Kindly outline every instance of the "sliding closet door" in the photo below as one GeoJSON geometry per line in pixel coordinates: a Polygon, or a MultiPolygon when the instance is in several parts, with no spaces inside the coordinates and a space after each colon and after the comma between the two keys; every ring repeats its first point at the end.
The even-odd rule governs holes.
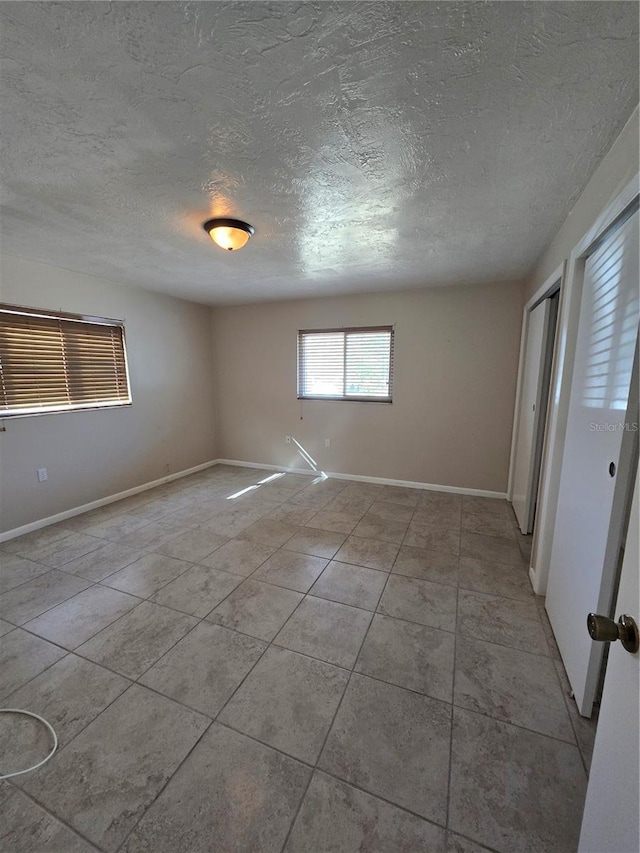
{"type": "Polygon", "coordinates": [[[512,492],[512,503],[521,531],[526,534],[532,531],[535,504],[535,488],[538,472],[536,461],[539,457],[540,443],[540,420],[543,416],[544,372],[551,307],[551,299],[545,299],[529,314],[527,330],[527,334],[516,442],[515,463],[512,492]]]}

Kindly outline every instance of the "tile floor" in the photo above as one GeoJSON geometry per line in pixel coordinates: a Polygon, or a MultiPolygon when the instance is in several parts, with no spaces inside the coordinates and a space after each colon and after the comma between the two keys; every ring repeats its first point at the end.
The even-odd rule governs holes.
{"type": "MultiPolygon", "coordinates": [[[[527,544],[504,501],[220,466],[0,544],[0,703],[42,713],[56,728],[61,746],[52,760],[36,772],[0,783],[0,849],[15,853],[191,853],[460,853],[576,851],[594,726],[577,715],[542,604],[531,592],[524,559],[527,544]]],[[[42,729],[30,720],[1,715],[0,738],[3,774],[38,761],[49,748],[42,729]]]]}

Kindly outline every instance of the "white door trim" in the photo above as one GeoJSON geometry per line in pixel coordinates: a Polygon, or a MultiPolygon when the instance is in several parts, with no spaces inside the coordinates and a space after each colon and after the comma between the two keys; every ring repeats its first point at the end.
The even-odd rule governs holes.
{"type": "Polygon", "coordinates": [[[546,594],[556,514],[575,354],[585,260],[593,245],[639,195],[640,173],[638,173],[599,216],[570,253],[561,293],[555,352],[539,493],[537,518],[534,533],[531,562],[529,574],[535,593],[539,595],[546,594]]]}
{"type": "MultiPolygon", "coordinates": [[[[599,853],[604,850],[619,851],[635,851],[640,849],[640,828],[638,822],[639,780],[639,680],[640,661],[637,654],[632,657],[621,646],[620,642],[610,643],[610,653],[607,666],[587,791],[579,845],[579,853],[599,853]]],[[[640,498],[640,479],[636,473],[618,596],[612,613],[615,618],[625,612],[640,622],[638,590],[638,578],[640,498]]]]}
{"type": "Polygon", "coordinates": [[[515,472],[515,463],[516,441],[519,427],[520,411],[527,342],[528,344],[529,317],[532,310],[546,297],[558,289],[562,290],[565,267],[564,261],[534,294],[525,305],[523,309],[522,327],[518,370],[512,434],[507,493],[507,499],[511,503],[513,490],[513,480],[515,472]]]}

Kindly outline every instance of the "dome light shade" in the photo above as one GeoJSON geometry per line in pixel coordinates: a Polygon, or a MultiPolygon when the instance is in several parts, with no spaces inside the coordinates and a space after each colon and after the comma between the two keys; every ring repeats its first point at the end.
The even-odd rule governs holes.
{"type": "Polygon", "coordinates": [[[209,220],[202,225],[204,229],[218,246],[229,251],[240,249],[247,243],[250,237],[254,234],[255,230],[251,225],[239,220],[227,218],[215,218],[209,220]]]}

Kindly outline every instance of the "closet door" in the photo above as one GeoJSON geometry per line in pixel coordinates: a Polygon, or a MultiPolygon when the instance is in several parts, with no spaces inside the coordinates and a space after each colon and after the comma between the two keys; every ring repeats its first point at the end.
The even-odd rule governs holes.
{"type": "Polygon", "coordinates": [[[515,463],[512,492],[512,504],[522,533],[528,533],[532,531],[535,505],[535,488],[538,472],[539,447],[540,419],[543,413],[544,371],[551,301],[546,299],[529,313],[525,356],[521,388],[521,395],[516,442],[515,463]]]}
{"type": "Polygon", "coordinates": [[[632,384],[638,327],[638,212],[609,236],[585,262],[580,313],[557,510],[551,554],[546,607],[580,713],[590,717],[601,671],[603,644],[591,641],[584,624],[588,613],[610,614],[618,577],[620,544],[624,533],[623,524],[632,475],[632,450],[635,446],[637,423],[637,389],[632,384]]]}

